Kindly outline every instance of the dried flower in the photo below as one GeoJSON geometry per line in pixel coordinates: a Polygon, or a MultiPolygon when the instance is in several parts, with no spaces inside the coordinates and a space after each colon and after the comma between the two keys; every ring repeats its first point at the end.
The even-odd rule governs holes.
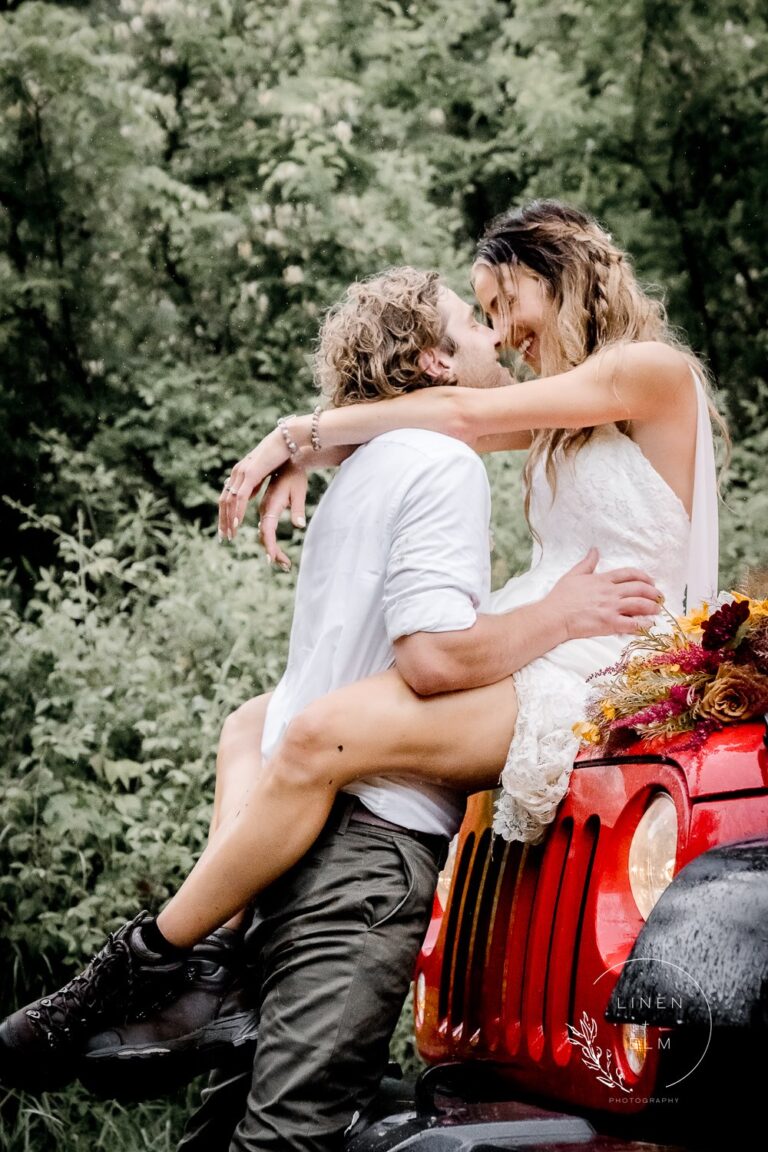
{"type": "Polygon", "coordinates": [[[647,631],[627,645],[618,661],[589,678],[598,682],[587,705],[585,722],[574,726],[574,731],[585,744],[601,744],[607,748],[621,747],[637,737],[685,737],[679,748],[699,749],[710,734],[724,725],[749,720],[768,711],[768,599],[752,600],[738,594],[722,594],[710,612],[706,604],[678,621],[670,615],[672,630],[663,633],[647,631]]]}
{"type": "Polygon", "coordinates": [[[729,663],[721,665],[713,682],[696,706],[695,715],[721,723],[730,723],[747,720],[768,710],[768,677],[744,666],[729,663]]]}
{"type": "Polygon", "coordinates": [[[705,601],[698,609],[694,610],[678,620],[679,627],[685,634],[700,633],[702,625],[709,615],[709,605],[705,601]]]}
{"type": "Polygon", "coordinates": [[[601,740],[601,733],[599,727],[595,724],[587,722],[580,722],[573,725],[573,732],[583,743],[592,744],[598,744],[601,740]]]}
{"type": "Polygon", "coordinates": [[[660,668],[667,666],[670,673],[682,672],[686,674],[706,670],[716,670],[722,658],[721,652],[707,651],[702,644],[692,642],[686,646],[655,654],[648,662],[651,666],[660,668]]]}
{"type": "Polygon", "coordinates": [[[666,699],[650,705],[628,716],[613,721],[610,726],[613,731],[622,728],[640,728],[651,727],[681,713],[685,707],[685,702],[672,699],[666,699]]]}
{"type": "Polygon", "coordinates": [[[768,675],[768,615],[757,618],[739,648],[739,654],[743,661],[751,660],[759,671],[768,675]]]}

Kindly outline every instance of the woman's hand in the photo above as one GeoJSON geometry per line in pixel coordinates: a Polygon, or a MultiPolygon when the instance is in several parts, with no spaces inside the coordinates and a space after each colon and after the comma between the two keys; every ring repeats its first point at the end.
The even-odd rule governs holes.
{"type": "Polygon", "coordinates": [[[306,524],[305,508],[307,487],[307,475],[304,467],[288,462],[272,475],[259,506],[259,538],[271,563],[277,563],[286,573],[291,567],[291,560],[281,549],[277,541],[277,525],[284,509],[291,508],[291,522],[295,528],[304,528],[306,524]]]}
{"type": "MultiPolygon", "coordinates": [[[[292,524],[300,529],[306,526],[305,511],[307,484],[306,469],[336,467],[345,461],[354,450],[353,446],[340,445],[319,450],[306,446],[299,448],[290,459],[286,439],[279,429],[271,433],[254,449],[234,466],[219,499],[218,523],[219,539],[233,540],[244,517],[248,501],[257,495],[266,478],[270,480],[260,503],[260,539],[271,561],[276,562],[287,571],[291,567],[289,558],[280,550],[276,540],[276,525],[283,511],[290,506],[292,524]]],[[[290,425],[290,434],[307,438],[310,433],[310,417],[294,417],[290,425]]]]}
{"type": "Polygon", "coordinates": [[[286,442],[280,430],[276,428],[254,449],[234,466],[220,496],[218,504],[218,527],[219,539],[233,540],[240,525],[243,521],[248,501],[257,495],[264,481],[282,466],[289,456],[286,442]]]}

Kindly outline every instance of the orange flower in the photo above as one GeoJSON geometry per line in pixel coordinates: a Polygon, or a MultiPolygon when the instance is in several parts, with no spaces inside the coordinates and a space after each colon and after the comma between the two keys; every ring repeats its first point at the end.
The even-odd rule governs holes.
{"type": "Polygon", "coordinates": [[[690,612],[685,616],[678,618],[678,623],[682,631],[687,634],[700,632],[703,622],[707,620],[710,614],[708,602],[704,602],[700,607],[690,612]]]}
{"type": "Polygon", "coordinates": [[[758,600],[753,599],[741,593],[734,592],[731,593],[736,601],[745,601],[749,604],[751,618],[763,617],[768,616],[768,599],[758,600]]]}
{"type": "Polygon", "coordinates": [[[573,725],[572,729],[575,735],[585,744],[599,744],[602,740],[600,729],[596,724],[588,722],[578,722],[573,725]]]}

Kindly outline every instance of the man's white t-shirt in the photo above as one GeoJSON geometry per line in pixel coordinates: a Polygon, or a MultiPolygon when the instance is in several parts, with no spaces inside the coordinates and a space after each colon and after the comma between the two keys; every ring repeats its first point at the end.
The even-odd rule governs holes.
{"type": "MultiPolygon", "coordinates": [[[[412,633],[462,630],[473,626],[478,610],[487,610],[490,591],[490,493],[486,471],[478,456],[462,442],[435,432],[409,429],[384,434],[357,449],[340,467],[313,516],[304,542],[286,670],[274,693],[267,712],[262,748],[265,759],[272,753],[291,719],[316,698],[393,666],[395,639],[412,633]]],[[[406,777],[367,777],[348,786],[344,792],[354,793],[374,814],[408,828],[453,836],[462,818],[465,799],[451,790],[406,777]]]]}

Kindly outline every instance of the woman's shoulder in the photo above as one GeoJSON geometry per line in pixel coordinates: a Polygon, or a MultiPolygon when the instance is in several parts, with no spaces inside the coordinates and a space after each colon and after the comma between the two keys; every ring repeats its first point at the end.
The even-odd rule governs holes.
{"type": "Polygon", "coordinates": [[[693,380],[691,359],[683,350],[665,342],[656,340],[627,341],[610,347],[606,352],[613,352],[616,360],[616,369],[620,371],[639,370],[644,372],[660,374],[675,374],[687,380],[693,380]]]}
{"type": "Polygon", "coordinates": [[[642,407],[648,409],[651,416],[655,410],[688,407],[696,402],[696,389],[693,362],[683,351],[663,341],[631,341],[606,350],[606,354],[612,353],[612,373],[615,383],[624,392],[642,400],[642,407]]]}

